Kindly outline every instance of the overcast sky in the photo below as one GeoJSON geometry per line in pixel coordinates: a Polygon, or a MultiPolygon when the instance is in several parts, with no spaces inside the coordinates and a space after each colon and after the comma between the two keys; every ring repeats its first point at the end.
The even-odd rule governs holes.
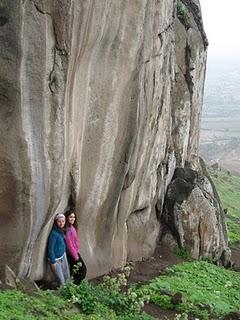
{"type": "Polygon", "coordinates": [[[224,57],[236,59],[240,60],[240,0],[200,0],[202,11],[204,25],[207,36],[209,40],[208,57],[211,58],[220,58],[224,57]]]}

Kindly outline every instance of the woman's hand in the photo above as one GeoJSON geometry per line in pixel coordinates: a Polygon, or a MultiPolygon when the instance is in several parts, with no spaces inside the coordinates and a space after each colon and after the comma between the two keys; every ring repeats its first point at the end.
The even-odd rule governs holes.
{"type": "Polygon", "coordinates": [[[56,272],[56,263],[52,264],[50,264],[51,271],[55,274],[56,272]]]}

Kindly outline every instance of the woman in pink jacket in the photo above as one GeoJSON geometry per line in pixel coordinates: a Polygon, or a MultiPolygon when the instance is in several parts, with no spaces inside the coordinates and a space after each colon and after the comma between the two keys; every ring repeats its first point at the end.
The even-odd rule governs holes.
{"type": "Polygon", "coordinates": [[[70,268],[70,272],[73,278],[73,282],[76,284],[80,284],[81,281],[85,278],[87,270],[84,262],[81,257],[80,252],[79,241],[77,233],[77,225],[76,216],[74,210],[69,210],[69,211],[65,213],[66,220],[65,243],[66,241],[67,256],[70,268]]]}

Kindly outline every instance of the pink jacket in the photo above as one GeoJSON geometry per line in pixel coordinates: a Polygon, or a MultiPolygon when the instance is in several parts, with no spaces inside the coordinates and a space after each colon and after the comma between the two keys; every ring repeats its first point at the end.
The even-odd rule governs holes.
{"type": "Polygon", "coordinates": [[[78,254],[79,252],[79,242],[77,232],[75,228],[71,225],[67,231],[65,237],[67,252],[67,253],[73,257],[76,262],[79,258],[78,254]]]}

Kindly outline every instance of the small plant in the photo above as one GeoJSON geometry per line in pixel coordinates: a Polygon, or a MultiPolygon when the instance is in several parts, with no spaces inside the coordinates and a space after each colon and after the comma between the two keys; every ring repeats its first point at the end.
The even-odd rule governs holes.
{"type": "Polygon", "coordinates": [[[190,15],[187,8],[186,7],[181,1],[182,0],[178,0],[177,3],[177,16],[180,21],[185,27],[188,30],[191,26],[191,20],[190,15]]]}
{"type": "Polygon", "coordinates": [[[188,320],[188,314],[187,313],[184,313],[176,315],[177,316],[173,319],[176,320],[188,320]]]}
{"type": "Polygon", "coordinates": [[[66,287],[64,287],[61,291],[61,295],[71,303],[77,306],[82,312],[86,314],[90,314],[94,313],[95,309],[97,308],[96,293],[94,288],[88,281],[84,281],[78,286],[71,282],[68,283],[66,287]]]}
{"type": "Polygon", "coordinates": [[[73,273],[75,273],[75,274],[79,272],[79,271],[82,266],[82,262],[78,261],[80,262],[76,262],[78,263],[74,264],[73,269],[73,273]]]}
{"type": "Polygon", "coordinates": [[[182,258],[188,260],[190,259],[189,253],[188,253],[186,248],[177,248],[175,252],[176,254],[177,255],[182,258]]]}
{"type": "Polygon", "coordinates": [[[103,283],[98,286],[101,291],[101,302],[107,305],[116,312],[117,315],[123,314],[127,315],[134,314],[139,314],[141,309],[146,301],[141,292],[136,292],[135,288],[131,288],[126,289],[127,283],[127,279],[130,274],[131,268],[132,267],[128,266],[123,268],[120,273],[113,277],[109,276],[105,276],[103,283]],[[125,289],[122,291],[123,287],[125,289]]]}
{"type": "Polygon", "coordinates": [[[164,309],[174,309],[174,307],[172,303],[171,302],[171,297],[166,295],[164,295],[157,293],[158,294],[153,294],[150,296],[150,300],[149,302],[153,303],[158,305],[164,309]]]}

